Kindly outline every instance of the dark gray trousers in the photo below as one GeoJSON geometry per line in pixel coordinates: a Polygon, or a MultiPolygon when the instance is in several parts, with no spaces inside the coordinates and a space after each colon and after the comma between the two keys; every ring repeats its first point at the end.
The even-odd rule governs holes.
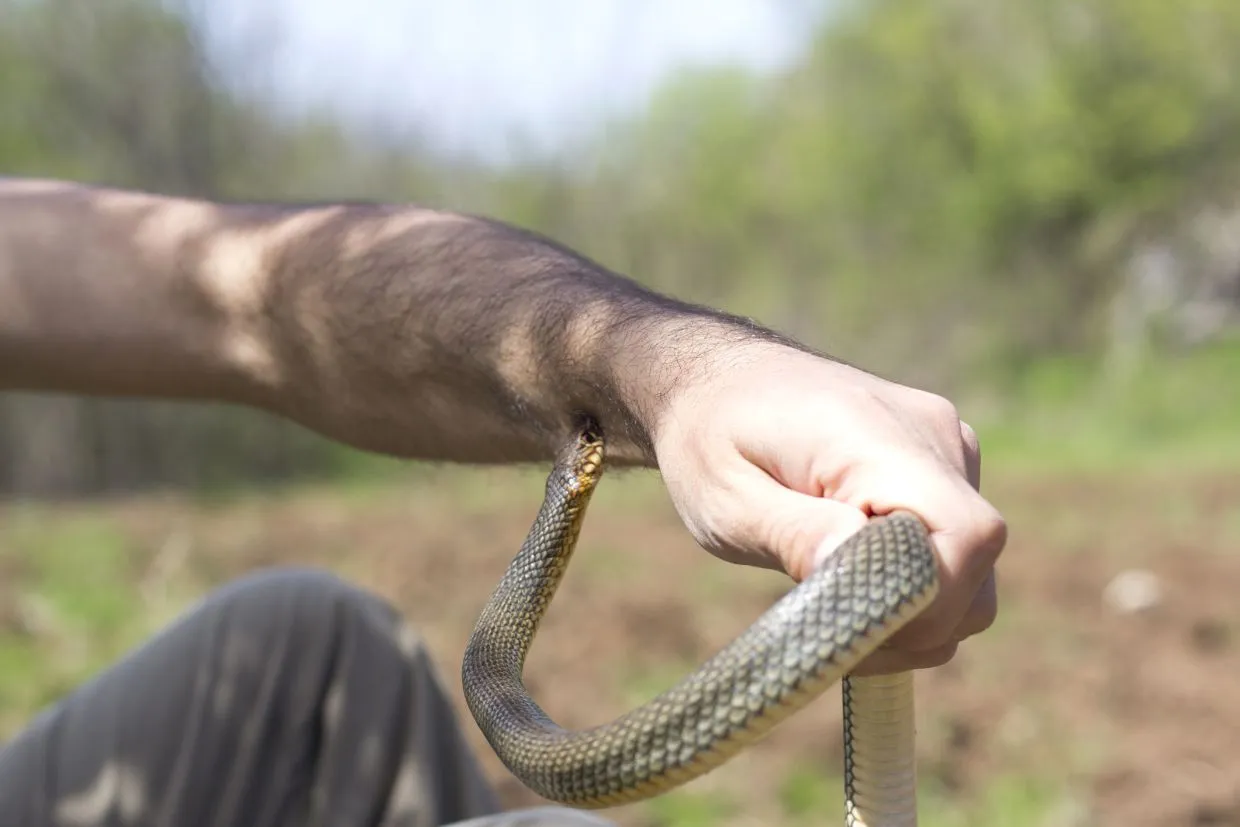
{"type": "Polygon", "coordinates": [[[416,634],[387,603],[326,573],[307,569],[268,569],[216,591],[163,632],[44,713],[0,751],[0,827],[425,827],[455,823],[460,827],[581,827],[610,824],[590,815],[550,806],[504,814],[465,742],[450,703],[416,634]]]}

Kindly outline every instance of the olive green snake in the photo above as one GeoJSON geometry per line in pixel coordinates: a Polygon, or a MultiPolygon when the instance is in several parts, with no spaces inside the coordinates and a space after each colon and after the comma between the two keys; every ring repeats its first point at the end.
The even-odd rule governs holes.
{"type": "Polygon", "coordinates": [[[590,809],[631,803],[666,792],[715,768],[842,679],[846,824],[871,827],[916,823],[912,672],[873,677],[849,676],[851,670],[930,603],[938,591],[937,563],[925,525],[909,512],[898,512],[873,519],[838,548],[828,561],[777,601],[743,633],[673,687],[610,723],[577,731],[562,729],[532,699],[521,680],[527,652],[574,550],[589,500],[604,468],[604,439],[597,423],[586,419],[560,454],[546,482],[546,495],[527,537],[481,613],[462,659],[462,679],[466,702],[481,731],[505,766],[525,785],[543,797],[573,807],[590,809]]]}

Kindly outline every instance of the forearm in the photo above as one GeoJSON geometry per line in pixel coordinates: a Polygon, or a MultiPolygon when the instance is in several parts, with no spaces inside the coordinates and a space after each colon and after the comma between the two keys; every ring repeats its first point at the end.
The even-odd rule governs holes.
{"type": "MultiPolygon", "coordinates": [[[[667,396],[681,383],[709,371],[729,345],[770,343],[778,337],[745,321],[662,297],[549,241],[501,223],[424,209],[347,208],[312,220],[304,233],[293,234],[273,249],[269,314],[281,332],[278,361],[297,382],[281,395],[288,415],[331,433],[369,419],[372,429],[345,437],[356,444],[399,445],[399,453],[464,461],[516,461],[546,458],[563,443],[579,412],[599,418],[609,438],[609,455],[613,464],[654,464],[652,437],[667,396]],[[376,398],[375,387],[388,390],[383,399],[376,398]],[[360,381],[369,393],[353,392],[360,381]]],[[[736,347],[728,358],[739,359],[744,347],[736,347]]]]}
{"type": "Polygon", "coordinates": [[[552,243],[502,224],[413,207],[365,205],[223,205],[61,185],[40,193],[27,182],[0,183],[0,388],[219,400],[261,406],[361,448],[415,457],[484,462],[544,459],[559,445],[580,412],[602,419],[616,463],[653,464],[652,438],[667,397],[678,385],[777,337],[746,322],[665,299],[552,243]]]}
{"type": "Polygon", "coordinates": [[[224,298],[229,282],[252,278],[252,267],[212,264],[204,254],[216,229],[215,212],[207,205],[125,192],[98,190],[61,182],[0,179],[0,390],[29,390],[103,395],[206,399],[262,405],[265,391],[262,346],[244,319],[236,318],[224,298]]]}

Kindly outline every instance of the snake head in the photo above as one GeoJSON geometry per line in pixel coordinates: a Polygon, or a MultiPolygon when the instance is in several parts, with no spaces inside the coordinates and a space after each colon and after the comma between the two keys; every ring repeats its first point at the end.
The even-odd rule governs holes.
{"type": "Polygon", "coordinates": [[[567,442],[557,458],[554,470],[548,479],[548,486],[572,494],[584,493],[593,489],[602,474],[605,457],[604,441],[601,426],[590,416],[581,416],[576,425],[575,437],[567,442]]]}
{"type": "Polygon", "coordinates": [[[578,432],[575,442],[573,455],[568,466],[577,483],[578,488],[582,490],[593,487],[602,473],[605,455],[604,441],[601,428],[593,418],[586,418],[578,432]]]}

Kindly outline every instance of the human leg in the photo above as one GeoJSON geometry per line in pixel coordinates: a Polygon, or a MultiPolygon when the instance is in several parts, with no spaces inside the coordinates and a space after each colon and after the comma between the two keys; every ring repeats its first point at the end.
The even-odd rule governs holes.
{"type": "Polygon", "coordinates": [[[150,827],[340,825],[347,827],[416,827],[464,821],[472,827],[600,823],[587,816],[552,807],[505,815],[468,748],[428,655],[410,627],[383,601],[324,572],[277,568],[247,577],[215,592],[176,623],[42,715],[0,753],[0,827],[150,827]]]}

